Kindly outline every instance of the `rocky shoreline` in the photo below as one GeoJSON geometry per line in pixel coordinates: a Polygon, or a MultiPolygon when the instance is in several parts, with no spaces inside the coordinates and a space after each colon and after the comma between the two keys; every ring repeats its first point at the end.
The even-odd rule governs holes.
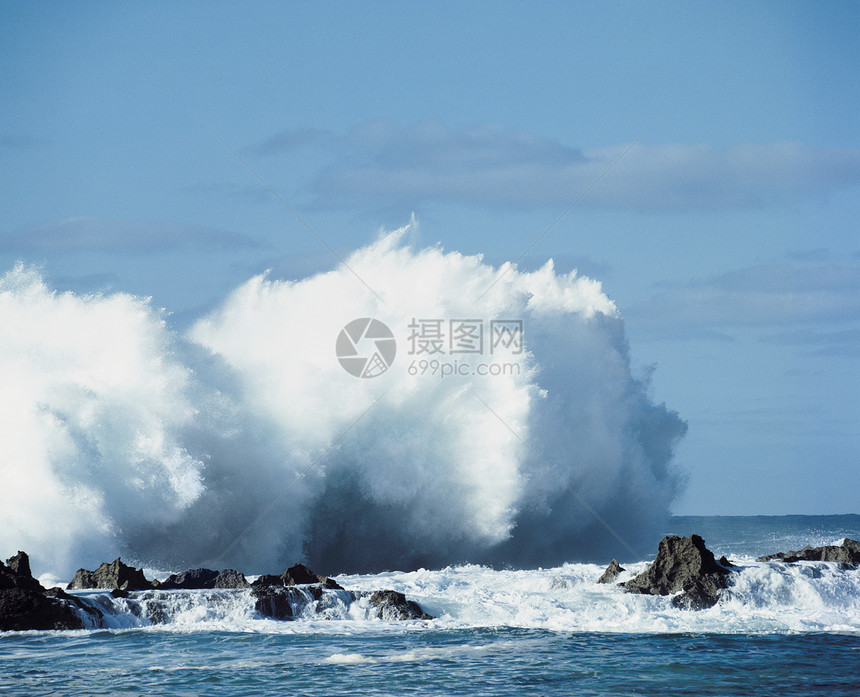
{"type": "Polygon", "coordinates": [[[837,562],[846,567],[857,567],[860,563],[860,542],[846,538],[840,546],[833,545],[817,547],[807,546],[800,550],[762,556],[757,559],[762,562],[773,561],[781,561],[787,563],[793,563],[797,561],[816,561],[837,562]]]}
{"type": "MultiPolygon", "coordinates": [[[[149,599],[154,591],[163,600],[166,591],[193,590],[250,591],[255,610],[262,619],[293,620],[297,609],[321,601],[327,592],[337,592],[333,600],[345,605],[362,600],[368,607],[372,616],[388,621],[434,619],[417,604],[394,590],[352,591],[342,588],[334,579],[316,574],[302,564],[296,564],[279,575],[262,575],[251,584],[242,572],[231,570],[192,569],[173,575],[162,581],[147,579],[142,570],[127,565],[118,558],[111,562],[102,564],[95,570],[79,569],[68,586],[68,590],[100,590],[109,592],[110,597],[140,601],[149,599]]],[[[4,563],[0,562],[0,631],[85,629],[105,626],[106,609],[103,605],[88,603],[82,598],[58,588],[46,589],[32,576],[27,553],[20,551],[4,563]]],[[[165,621],[157,610],[150,612],[147,618],[152,624],[165,621]]],[[[140,613],[140,603],[130,605],[132,613],[140,613]]]]}
{"type": "MultiPolygon", "coordinates": [[[[739,569],[724,556],[717,561],[700,536],[693,534],[689,537],[667,536],[660,542],[656,558],[645,571],[623,583],[618,583],[629,593],[667,596],[673,594],[672,605],[681,609],[698,610],[709,608],[718,602],[730,584],[731,575],[739,569]]],[[[799,561],[814,561],[837,562],[844,568],[855,569],[860,565],[860,542],[846,538],[842,544],[817,547],[808,546],[799,551],[792,551],[767,555],[757,558],[759,562],[781,562],[790,564],[799,561]]],[[[597,582],[602,583],[613,583],[624,570],[614,558],[597,582]]]]}
{"type": "Polygon", "coordinates": [[[58,588],[47,590],[32,576],[28,555],[20,551],[4,563],[0,562],[0,631],[24,630],[78,629],[83,627],[83,623],[75,609],[75,599],[58,588]]]}
{"type": "Polygon", "coordinates": [[[627,592],[654,595],[668,595],[680,592],[671,599],[673,606],[684,609],[704,609],[717,603],[722,592],[728,585],[727,577],[731,572],[731,568],[716,561],[712,552],[707,549],[702,538],[694,534],[687,538],[668,536],[661,540],[656,558],[647,569],[635,577],[621,584],[627,592]]]}
{"type": "MultiPolygon", "coordinates": [[[[69,591],[100,591],[95,593],[69,593],[59,588],[46,589],[32,575],[28,555],[20,551],[0,565],[0,631],[85,629],[111,626],[111,618],[122,612],[146,625],[168,622],[170,613],[186,603],[238,602],[253,618],[289,621],[299,618],[350,619],[358,612],[360,617],[393,621],[434,619],[417,604],[395,590],[358,591],[345,589],[333,578],[320,575],[299,563],[276,575],[263,575],[250,582],[241,571],[198,568],[174,574],[161,581],[147,579],[142,570],[125,564],[118,558],[93,570],[79,569],[68,586],[69,591]],[[202,596],[184,591],[207,591],[202,596]]],[[[626,570],[614,559],[595,583],[615,584],[630,594],[670,596],[672,606],[686,610],[702,610],[716,605],[731,588],[735,577],[743,569],[724,557],[717,560],[699,535],[687,537],[667,536],[660,541],[656,557],[643,572],[618,584],[618,578],[626,570]]],[[[834,562],[844,569],[857,569],[860,564],[860,542],[847,539],[840,545],[812,547],[762,556],[757,561],[790,565],[800,562],[834,562]]]]}

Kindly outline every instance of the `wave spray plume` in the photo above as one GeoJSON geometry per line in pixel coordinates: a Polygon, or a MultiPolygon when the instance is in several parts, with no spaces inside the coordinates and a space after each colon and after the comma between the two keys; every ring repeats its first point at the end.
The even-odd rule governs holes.
{"type": "Polygon", "coordinates": [[[52,293],[34,271],[19,265],[0,280],[0,321],[10,330],[0,338],[3,450],[0,454],[0,537],[7,548],[27,547],[36,564],[65,572],[68,556],[93,564],[119,552],[151,566],[181,568],[209,563],[260,573],[300,560],[327,574],[442,566],[462,562],[526,567],[630,555],[626,548],[651,549],[682,481],[671,463],[673,448],[687,427],[677,414],[649,400],[646,382],[632,377],[622,318],[596,281],[575,274],[556,274],[551,261],[535,272],[493,268],[479,258],[433,248],[414,250],[404,243],[408,225],[351,254],[346,263],[379,294],[368,293],[344,267],[293,283],[263,275],[245,282],[180,338],[145,301],[127,295],[83,296],[52,293]],[[455,358],[469,369],[446,377],[417,370],[418,361],[435,357],[411,353],[416,320],[477,321],[521,320],[522,352],[500,344],[490,356],[488,333],[480,356],[455,358]],[[356,318],[373,318],[389,327],[398,347],[392,363],[376,377],[359,379],[342,367],[335,354],[336,337],[356,318]],[[501,373],[478,374],[477,363],[509,366],[501,373]]]}

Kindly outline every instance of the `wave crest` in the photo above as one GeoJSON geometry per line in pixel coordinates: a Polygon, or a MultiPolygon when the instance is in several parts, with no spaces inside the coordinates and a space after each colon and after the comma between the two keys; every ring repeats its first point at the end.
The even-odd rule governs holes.
{"type": "Polygon", "coordinates": [[[0,282],[0,321],[26,330],[0,339],[4,389],[2,437],[15,446],[0,454],[0,466],[10,484],[0,493],[1,541],[30,548],[35,563],[62,569],[65,549],[91,565],[119,551],[150,566],[185,567],[207,563],[265,572],[300,559],[327,573],[437,567],[463,562],[527,566],[606,557],[626,545],[649,550],[680,487],[680,477],[671,464],[672,450],[687,427],[677,414],[651,402],[645,382],[632,377],[622,319],[597,282],[574,273],[556,274],[551,262],[535,272],[493,268],[480,258],[434,248],[416,250],[404,244],[405,227],[352,254],[339,269],[290,283],[259,275],[242,284],[183,337],[177,337],[146,301],[126,295],[84,296],[52,293],[34,271],[18,266],[0,282]],[[503,375],[409,375],[409,324],[417,318],[523,321],[524,351],[505,349],[477,360],[516,363],[518,371],[503,375]],[[371,316],[387,324],[397,339],[397,358],[382,376],[361,380],[344,371],[335,356],[335,338],[348,321],[371,316]]]}

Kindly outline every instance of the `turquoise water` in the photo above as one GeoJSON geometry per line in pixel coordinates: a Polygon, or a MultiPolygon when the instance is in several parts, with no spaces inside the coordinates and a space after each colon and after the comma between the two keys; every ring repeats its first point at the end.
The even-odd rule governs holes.
{"type": "Polygon", "coordinates": [[[824,695],[856,697],[860,689],[860,637],[824,635],[770,636],[569,634],[537,630],[503,629],[371,633],[360,636],[233,634],[229,633],[154,633],[138,631],[61,636],[49,634],[0,638],[0,686],[10,694],[45,695],[138,695],[267,695],[290,694],[339,695],[467,694],[474,695],[824,695]]]}
{"type": "MultiPolygon", "coordinates": [[[[860,516],[796,517],[675,518],[667,533],[701,533],[713,551],[727,554],[740,564],[730,596],[712,609],[693,613],[673,608],[668,598],[624,594],[618,587],[595,584],[601,566],[573,562],[554,569],[500,570],[471,566],[338,578],[346,587],[360,589],[389,587],[406,593],[439,619],[403,623],[374,620],[354,607],[325,620],[311,614],[290,623],[260,619],[241,593],[216,595],[187,591],[168,596],[168,623],[155,625],[127,616],[117,616],[117,628],[67,632],[0,633],[0,694],[19,695],[452,695],[860,695],[860,570],[845,570],[833,564],[756,563],[759,554],[860,536],[860,516]]],[[[645,559],[629,564],[628,575],[646,567],[645,559]]]]}

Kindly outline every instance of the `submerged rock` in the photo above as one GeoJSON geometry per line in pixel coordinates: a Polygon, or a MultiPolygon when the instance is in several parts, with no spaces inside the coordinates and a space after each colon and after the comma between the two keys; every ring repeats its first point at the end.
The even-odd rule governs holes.
{"type": "Polygon", "coordinates": [[[622,584],[627,592],[656,595],[667,595],[683,591],[673,599],[673,605],[685,609],[703,609],[715,605],[727,584],[726,577],[731,571],[717,563],[712,552],[705,547],[704,540],[699,536],[694,534],[687,538],[668,536],[661,540],[655,560],[648,568],[637,576],[622,584]]]}
{"type": "Polygon", "coordinates": [[[320,584],[296,586],[256,586],[251,590],[255,600],[255,608],[262,616],[280,620],[292,620],[309,612],[312,616],[324,619],[343,618],[352,602],[366,598],[370,608],[370,615],[386,621],[395,621],[433,619],[431,615],[426,614],[418,604],[409,600],[401,593],[391,590],[369,591],[349,591],[329,589],[320,584]]]}
{"type": "Polygon", "coordinates": [[[127,565],[122,562],[120,557],[109,564],[103,562],[94,572],[82,568],[78,570],[74,578],[68,585],[68,589],[117,589],[130,591],[135,590],[149,590],[153,588],[153,583],[146,579],[142,570],[127,565]]]}
{"type": "Polygon", "coordinates": [[[262,575],[252,583],[252,594],[255,599],[255,608],[262,616],[283,620],[293,619],[312,603],[314,613],[323,617],[337,616],[336,604],[347,605],[358,599],[366,597],[380,619],[391,620],[430,619],[416,603],[407,600],[403,594],[392,591],[356,592],[344,590],[334,579],[317,574],[302,564],[296,564],[279,575],[262,575]],[[326,591],[344,591],[340,594],[326,593],[326,591]]]}
{"type": "Polygon", "coordinates": [[[788,563],[799,561],[817,561],[838,562],[846,565],[855,566],[860,565],[860,542],[846,538],[841,545],[830,545],[818,547],[812,547],[808,545],[801,550],[776,553],[759,557],[757,561],[782,561],[788,563]]]}
{"type": "Polygon", "coordinates": [[[597,583],[606,584],[614,582],[617,578],[625,569],[613,558],[607,568],[597,581],[597,583]]]}
{"type": "Polygon", "coordinates": [[[299,603],[301,596],[295,588],[280,587],[270,585],[266,586],[255,586],[252,591],[255,601],[255,609],[264,617],[280,620],[290,620],[294,618],[293,606],[299,603]]]}
{"type": "Polygon", "coordinates": [[[6,564],[0,563],[0,631],[75,629],[83,628],[83,623],[75,610],[75,601],[60,589],[46,590],[32,575],[27,554],[19,551],[17,555],[8,559],[6,564]]]}
{"type": "Polygon", "coordinates": [[[204,568],[198,568],[171,575],[163,581],[153,583],[159,590],[182,589],[216,589],[244,588],[251,587],[243,573],[230,569],[218,571],[204,568]]]}
{"type": "Polygon", "coordinates": [[[336,615],[336,603],[347,604],[366,597],[377,618],[385,620],[402,620],[433,619],[416,603],[407,599],[403,594],[392,590],[368,591],[346,591],[331,578],[317,574],[302,564],[296,564],[279,576],[265,575],[258,578],[252,585],[252,594],[255,599],[255,608],[262,616],[285,620],[292,619],[310,603],[314,603],[314,612],[324,617],[336,615]],[[325,591],[344,591],[340,594],[329,593],[325,591]]]}
{"type": "Polygon", "coordinates": [[[397,620],[414,620],[435,619],[430,615],[426,614],[416,602],[407,600],[404,594],[391,590],[383,590],[366,593],[356,594],[357,598],[368,596],[369,604],[376,609],[376,616],[380,619],[388,621],[397,620]]]}

